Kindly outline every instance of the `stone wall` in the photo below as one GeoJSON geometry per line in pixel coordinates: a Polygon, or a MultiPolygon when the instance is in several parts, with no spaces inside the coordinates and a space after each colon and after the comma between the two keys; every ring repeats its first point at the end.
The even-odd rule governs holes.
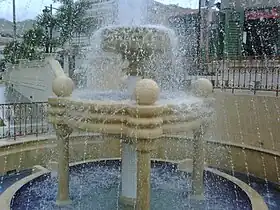
{"type": "Polygon", "coordinates": [[[213,129],[214,133],[212,135],[215,140],[219,140],[237,144],[241,144],[245,143],[246,145],[274,151],[280,151],[280,108],[280,98],[276,97],[261,95],[251,95],[238,93],[234,95],[230,93],[216,91],[216,119],[214,120],[213,129]]]}

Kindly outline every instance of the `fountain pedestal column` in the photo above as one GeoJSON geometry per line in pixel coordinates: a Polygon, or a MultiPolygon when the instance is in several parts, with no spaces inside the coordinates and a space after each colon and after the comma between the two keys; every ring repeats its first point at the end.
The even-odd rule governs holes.
{"type": "Polygon", "coordinates": [[[149,210],[150,208],[150,190],[151,192],[150,185],[151,163],[151,158],[150,151],[151,153],[151,148],[153,148],[153,140],[145,139],[137,140],[137,141],[137,191],[136,206],[136,210],[144,210],[142,209],[149,210]]]}
{"type": "Polygon", "coordinates": [[[55,125],[58,144],[58,191],[56,203],[57,205],[62,206],[66,205],[71,204],[71,201],[69,195],[69,137],[72,132],[72,129],[66,125],[62,124],[57,124],[59,125],[55,125]]]}
{"type": "MultiPolygon", "coordinates": [[[[54,109],[50,108],[49,112],[55,113],[54,117],[50,117],[49,120],[53,122],[56,130],[58,153],[58,191],[56,204],[60,206],[67,205],[71,203],[69,196],[69,137],[73,130],[67,125],[65,123],[62,119],[65,112],[58,112],[54,109]]],[[[64,74],[62,75],[55,75],[57,76],[54,80],[52,84],[52,89],[58,98],[69,97],[72,93],[74,88],[74,84],[72,80],[64,74]]],[[[66,108],[64,107],[68,104],[62,103],[57,106],[66,108]]],[[[48,102],[52,105],[52,99],[50,98],[48,102]]]]}
{"type": "Polygon", "coordinates": [[[199,128],[193,131],[194,142],[193,143],[193,163],[192,182],[192,198],[195,200],[204,200],[204,184],[203,180],[204,164],[204,154],[203,137],[203,133],[202,126],[199,127],[199,128]]]}
{"type": "Polygon", "coordinates": [[[134,91],[136,83],[142,79],[142,77],[138,76],[128,76],[127,79],[126,83],[127,87],[127,90],[130,95],[131,93],[133,100],[135,96],[134,95],[134,91]]]}
{"type": "Polygon", "coordinates": [[[150,185],[151,157],[151,152],[154,148],[155,140],[161,137],[163,133],[162,127],[163,121],[159,114],[161,111],[161,106],[154,105],[159,96],[159,88],[156,82],[152,80],[148,79],[144,79],[137,82],[135,89],[135,96],[137,104],[134,108],[129,111],[131,117],[128,123],[129,128],[128,133],[131,138],[136,145],[137,157],[137,182],[136,205],[136,210],[150,210],[150,185]]]}
{"type": "Polygon", "coordinates": [[[133,210],[136,202],[136,197],[137,177],[137,159],[136,148],[135,144],[128,140],[129,139],[124,139],[122,143],[122,158],[121,179],[121,193],[120,200],[121,204],[127,207],[132,207],[133,210]]]}
{"type": "MultiPolygon", "coordinates": [[[[191,199],[197,203],[202,204],[203,204],[204,196],[204,162],[205,158],[204,153],[204,141],[203,136],[205,132],[207,121],[203,120],[205,121],[201,123],[199,127],[193,130],[193,136],[194,140],[193,145],[193,162],[192,183],[192,192],[191,199]]],[[[201,97],[205,97],[204,101],[213,91],[213,86],[212,84],[208,79],[200,78],[192,85],[192,90],[195,95],[201,97]]]]}

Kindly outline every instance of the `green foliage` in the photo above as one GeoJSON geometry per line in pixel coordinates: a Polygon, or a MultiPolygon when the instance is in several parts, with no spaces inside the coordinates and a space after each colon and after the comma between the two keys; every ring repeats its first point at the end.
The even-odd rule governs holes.
{"type": "Polygon", "coordinates": [[[45,35],[42,29],[42,28],[37,27],[29,30],[24,33],[22,42],[18,41],[13,41],[6,45],[3,52],[5,59],[6,62],[15,63],[17,63],[19,59],[29,59],[27,60],[39,59],[41,56],[41,49],[44,45],[45,35]]]}
{"type": "Polygon", "coordinates": [[[46,38],[44,30],[40,27],[34,27],[26,32],[23,36],[23,44],[27,45],[33,48],[36,47],[40,47],[44,46],[44,45],[46,38]]]}
{"type": "Polygon", "coordinates": [[[22,57],[21,52],[22,54],[21,47],[21,43],[17,41],[13,41],[9,43],[5,46],[3,53],[4,55],[5,62],[16,63],[17,63],[18,59],[21,59],[22,57]]]}
{"type": "Polygon", "coordinates": [[[45,9],[42,14],[39,15],[32,29],[29,30],[24,33],[22,42],[16,41],[11,42],[5,47],[4,52],[5,62],[17,63],[18,59],[39,59],[43,50],[47,49],[51,46],[53,48],[58,46],[62,47],[66,41],[70,41],[74,34],[86,34],[90,33],[95,29],[97,24],[97,20],[90,17],[86,17],[86,11],[92,7],[92,2],[89,0],[74,1],[72,0],[54,0],[54,2],[58,2],[62,3],[54,15],[52,15],[49,9],[45,9]],[[58,31],[60,36],[53,38],[52,31],[58,31]]]}
{"type": "Polygon", "coordinates": [[[60,34],[59,39],[60,37],[61,44],[63,44],[67,41],[71,40],[71,39],[75,33],[80,34],[85,34],[89,33],[94,29],[95,29],[97,21],[91,17],[86,17],[86,11],[92,7],[92,2],[88,0],[78,1],[74,2],[73,0],[60,0],[55,2],[59,2],[62,4],[58,9],[54,17],[53,24],[54,22],[54,27],[60,34]]]}
{"type": "Polygon", "coordinates": [[[5,125],[4,120],[0,118],[0,127],[4,127],[5,125]]]}

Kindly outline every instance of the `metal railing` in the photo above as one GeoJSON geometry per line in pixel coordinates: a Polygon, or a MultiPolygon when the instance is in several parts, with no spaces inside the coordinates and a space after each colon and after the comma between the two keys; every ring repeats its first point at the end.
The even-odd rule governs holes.
{"type": "Polygon", "coordinates": [[[51,125],[48,123],[47,116],[47,109],[48,105],[47,102],[36,102],[34,103],[18,103],[4,104],[0,104],[0,139],[7,138],[11,138],[15,139],[19,136],[34,135],[44,134],[48,133],[52,131],[51,125]]]}
{"type": "Polygon", "coordinates": [[[199,68],[204,70],[192,72],[186,77],[186,81],[191,80],[195,77],[202,77],[207,78],[212,81],[215,88],[225,89],[230,89],[233,93],[237,90],[250,90],[254,95],[259,91],[269,91],[275,93],[275,96],[278,96],[280,91],[280,59],[265,59],[259,58],[255,59],[240,57],[241,58],[226,60],[214,60],[208,63],[202,64],[201,68],[199,68]]]}

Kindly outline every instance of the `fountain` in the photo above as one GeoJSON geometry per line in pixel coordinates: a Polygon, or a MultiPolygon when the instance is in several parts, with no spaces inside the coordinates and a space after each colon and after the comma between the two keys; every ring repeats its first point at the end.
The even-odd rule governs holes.
{"type": "MultiPolygon", "coordinates": [[[[73,86],[71,79],[65,76],[58,76],[53,83],[53,91],[59,98],[49,98],[50,110],[50,120],[56,128],[59,145],[58,195],[57,200],[57,205],[65,205],[70,203],[69,194],[69,181],[68,138],[73,129],[77,128],[85,131],[119,135],[122,142],[122,175],[120,200],[122,204],[130,206],[136,206],[136,209],[150,209],[150,174],[151,162],[150,153],[155,146],[156,140],[166,133],[171,133],[175,130],[190,131],[194,132],[194,138],[196,142],[194,152],[193,183],[193,195],[195,199],[203,200],[203,181],[204,161],[202,143],[202,133],[206,126],[207,119],[212,114],[202,110],[193,110],[181,107],[180,116],[184,113],[191,114],[180,118],[176,118],[179,107],[175,104],[169,104],[165,102],[161,102],[161,104],[155,104],[159,98],[160,90],[156,82],[150,79],[140,79],[135,85],[133,94],[137,103],[127,99],[119,102],[93,101],[76,100],[72,98],[66,98],[72,94],[73,86]],[[85,113],[87,117],[82,117],[85,113]]],[[[130,63],[125,72],[130,76],[146,76],[150,73],[143,68],[143,62],[152,55],[159,53],[163,54],[171,49],[171,45],[170,36],[164,28],[147,26],[127,27],[110,27],[102,29],[101,34],[101,45],[103,50],[110,52],[115,52],[121,54],[122,58],[130,63]]],[[[196,95],[206,97],[211,93],[213,88],[211,82],[205,79],[199,79],[194,87],[196,95]]],[[[205,99],[201,101],[203,105],[209,106],[209,102],[205,99]]]]}
{"type": "Polygon", "coordinates": [[[64,208],[75,209],[123,209],[152,210],[165,209],[254,209],[266,210],[267,207],[262,198],[249,186],[232,176],[212,168],[206,168],[205,160],[215,162],[210,158],[205,156],[207,144],[204,137],[213,116],[214,99],[212,82],[203,78],[193,81],[190,91],[163,91],[161,87],[153,78],[158,69],[150,69],[148,64],[158,57],[171,55],[174,47],[170,30],[164,27],[137,24],[129,26],[110,26],[102,28],[97,32],[100,43],[100,49],[106,52],[120,55],[127,65],[122,69],[128,77],[128,86],[125,90],[113,91],[94,91],[74,90],[73,81],[61,71],[57,71],[52,84],[53,93],[57,96],[48,98],[49,108],[49,120],[54,126],[56,133],[56,149],[57,153],[56,162],[51,162],[50,170],[36,166],[32,174],[23,181],[18,182],[7,190],[0,198],[0,205],[5,209],[45,209],[52,210],[64,208]],[[84,142],[84,151],[72,156],[85,156],[78,161],[71,159],[70,150],[80,146],[76,138],[70,145],[71,139],[76,131],[81,131],[89,134],[84,142]],[[98,139],[100,146],[87,150],[88,141],[98,139]],[[92,159],[87,156],[89,152],[96,153],[92,159]],[[184,153],[184,159],[180,158],[179,152],[184,153]],[[101,154],[107,147],[111,151],[101,154]],[[114,149],[122,152],[114,154],[114,149]],[[163,146],[167,140],[170,143],[163,146]],[[178,148],[183,147],[183,151],[178,148]]]}
{"type": "MultiPolygon", "coordinates": [[[[193,83],[190,93],[174,92],[170,93],[161,91],[159,86],[153,79],[141,78],[134,84],[134,92],[94,92],[90,95],[86,94],[79,95],[75,94],[73,81],[61,71],[57,71],[52,87],[56,97],[49,98],[49,121],[53,124],[56,131],[58,156],[57,179],[57,185],[53,185],[55,176],[44,170],[31,175],[26,179],[24,184],[18,184],[6,192],[9,196],[3,195],[5,206],[12,204],[12,209],[32,208],[55,209],[63,208],[88,209],[94,206],[104,206],[96,209],[135,209],[139,210],[160,209],[171,209],[176,206],[180,209],[226,208],[229,203],[234,210],[236,201],[243,209],[267,209],[261,198],[247,185],[238,181],[232,177],[214,169],[205,171],[204,154],[205,141],[203,137],[209,125],[213,112],[212,84],[209,80],[200,78],[193,83]],[[71,134],[76,130],[90,132],[90,139],[98,138],[93,134],[101,134],[108,141],[107,146],[117,141],[121,143],[121,160],[117,163],[108,157],[103,160],[84,162],[70,168],[69,142],[71,134]],[[191,149],[191,160],[174,164],[167,158],[165,165],[160,170],[156,169],[157,162],[152,159],[154,153],[166,139],[169,136],[174,138],[171,146],[180,140],[179,136],[186,136],[191,134],[193,138],[191,149]],[[169,182],[174,182],[180,187],[168,187],[169,182]],[[221,201],[214,196],[218,193],[222,193],[221,201]],[[84,187],[79,189],[81,196],[75,194],[81,184],[84,187]],[[57,191],[56,202],[51,197],[57,191]],[[154,189],[153,184],[160,185],[160,189],[154,189]],[[120,177],[118,175],[118,163],[121,169],[120,177]],[[71,193],[70,181],[74,186],[71,193]],[[173,200],[175,198],[176,203],[168,203],[173,200]],[[119,178],[120,187],[116,186],[119,178]],[[105,185],[102,176],[106,180],[105,185]],[[189,181],[191,187],[187,186],[189,181]],[[28,200],[27,204],[23,200],[28,200]]],[[[164,29],[142,26],[140,27],[111,27],[102,29],[101,45],[103,49],[107,51],[120,53],[129,63],[126,71],[128,75],[141,75],[145,73],[148,78],[150,73],[142,66],[144,60],[154,53],[165,53],[170,46],[170,38],[164,29]]],[[[0,199],[0,204],[4,203],[0,199]]]]}
{"type": "Polygon", "coordinates": [[[121,58],[128,63],[126,67],[123,70],[126,74],[128,76],[127,81],[129,82],[128,87],[128,92],[132,93],[137,80],[147,77],[150,78],[155,74],[155,69],[147,68],[146,64],[156,59],[155,56],[160,55],[171,54],[172,50],[172,46],[170,30],[164,27],[144,26],[134,26],[130,27],[120,26],[116,26],[114,27],[108,27],[101,30],[101,48],[106,52],[110,52],[115,53],[121,55],[121,58]]]}
{"type": "MultiPolygon", "coordinates": [[[[195,114],[194,110],[183,108],[177,114],[178,108],[175,104],[156,103],[160,92],[158,85],[152,79],[142,79],[137,82],[135,88],[136,103],[130,100],[116,101],[112,102],[100,101],[86,101],[69,98],[73,89],[73,85],[70,79],[66,76],[56,77],[53,83],[53,91],[58,97],[49,99],[50,109],[50,121],[54,124],[57,131],[59,153],[58,186],[58,190],[57,205],[64,205],[70,203],[69,194],[69,169],[68,140],[73,128],[76,128],[92,132],[97,132],[114,135],[119,135],[122,141],[122,170],[121,193],[120,198],[122,203],[129,206],[136,205],[136,209],[150,209],[150,176],[151,160],[150,153],[156,146],[157,139],[161,138],[164,134],[180,132],[194,132],[194,147],[192,192],[194,200],[203,200],[203,175],[204,167],[203,144],[202,136],[207,124],[207,119],[211,116],[211,112],[201,111],[197,110],[195,114]]],[[[205,97],[203,104],[207,107],[212,103],[207,98],[212,92],[212,86],[211,82],[205,79],[199,79],[195,85],[195,93],[200,96],[205,97]]]]}

